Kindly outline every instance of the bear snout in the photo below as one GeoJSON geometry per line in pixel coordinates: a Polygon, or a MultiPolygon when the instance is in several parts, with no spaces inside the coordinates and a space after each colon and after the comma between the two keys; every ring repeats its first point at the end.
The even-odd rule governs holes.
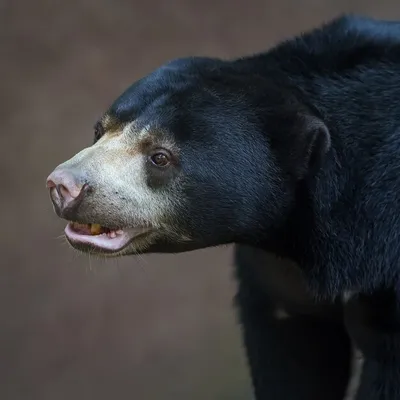
{"type": "Polygon", "coordinates": [[[46,186],[50,192],[50,197],[57,215],[61,217],[65,218],[67,210],[69,215],[74,214],[88,191],[89,187],[88,183],[83,178],[80,174],[69,169],[60,168],[62,169],[56,168],[48,177],[46,181],[46,186]]]}

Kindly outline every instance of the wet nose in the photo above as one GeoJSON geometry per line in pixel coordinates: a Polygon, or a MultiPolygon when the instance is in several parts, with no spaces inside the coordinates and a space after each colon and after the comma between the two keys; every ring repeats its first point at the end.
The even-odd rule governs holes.
{"type": "Polygon", "coordinates": [[[48,177],[46,183],[47,188],[50,190],[50,196],[58,214],[62,214],[67,209],[71,209],[78,205],[82,199],[83,194],[85,190],[86,185],[82,177],[74,171],[63,169],[55,169],[48,177]]]}

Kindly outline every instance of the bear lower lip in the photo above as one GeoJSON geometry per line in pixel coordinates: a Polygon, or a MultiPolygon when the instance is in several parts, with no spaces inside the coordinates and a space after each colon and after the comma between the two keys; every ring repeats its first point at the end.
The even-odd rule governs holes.
{"type": "Polygon", "coordinates": [[[72,246],[86,247],[108,252],[116,252],[121,250],[131,242],[135,238],[150,231],[150,227],[139,227],[126,229],[112,230],[103,229],[101,233],[97,233],[95,234],[91,233],[90,227],[86,227],[83,225],[71,222],[65,227],[65,236],[72,246]]]}

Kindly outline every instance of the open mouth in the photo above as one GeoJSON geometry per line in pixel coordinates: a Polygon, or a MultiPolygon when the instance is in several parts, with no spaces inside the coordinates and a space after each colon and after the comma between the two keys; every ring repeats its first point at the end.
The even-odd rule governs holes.
{"type": "Polygon", "coordinates": [[[97,224],[83,224],[76,222],[69,222],[65,229],[65,235],[72,246],[81,248],[94,248],[106,252],[111,252],[111,253],[120,251],[135,239],[144,235],[151,231],[151,227],[138,227],[114,230],[97,224]]]}

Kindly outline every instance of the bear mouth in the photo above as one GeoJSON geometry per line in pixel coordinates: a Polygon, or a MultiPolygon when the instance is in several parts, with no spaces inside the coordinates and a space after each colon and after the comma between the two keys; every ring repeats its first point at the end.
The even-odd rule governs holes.
{"type": "Polygon", "coordinates": [[[84,251],[89,251],[98,250],[103,252],[112,253],[118,252],[122,250],[134,240],[147,234],[153,229],[148,226],[140,226],[132,228],[111,229],[100,225],[101,224],[84,224],[77,222],[69,222],[65,229],[65,235],[70,244],[74,247],[84,251]]]}

